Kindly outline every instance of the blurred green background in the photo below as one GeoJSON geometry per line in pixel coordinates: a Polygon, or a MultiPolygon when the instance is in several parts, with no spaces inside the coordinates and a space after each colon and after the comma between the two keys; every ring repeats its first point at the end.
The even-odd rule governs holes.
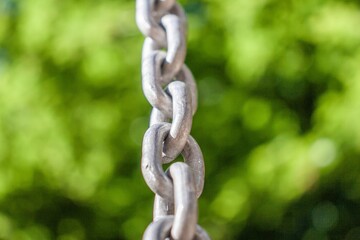
{"type": "MultiPolygon", "coordinates": [[[[204,192],[200,199],[199,222],[215,240],[236,239],[288,239],[317,240],[334,239],[355,240],[360,238],[360,2],[356,0],[237,0],[182,0],[189,22],[187,63],[197,80],[199,91],[199,109],[194,118],[192,134],[202,148],[206,163],[206,182],[204,192]]],[[[129,0],[56,0],[0,0],[0,239],[25,240],[140,239],[151,219],[154,195],[145,184],[140,171],[141,142],[148,123],[151,108],[141,91],[140,62],[143,38],[135,24],[135,0],[129,0]]]]}

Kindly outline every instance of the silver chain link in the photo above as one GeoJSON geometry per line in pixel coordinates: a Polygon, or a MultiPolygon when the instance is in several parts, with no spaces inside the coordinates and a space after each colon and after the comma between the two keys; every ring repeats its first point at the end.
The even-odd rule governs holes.
{"type": "Polygon", "coordinates": [[[193,116],[197,108],[197,87],[191,72],[184,63],[186,52],[186,18],[183,8],[174,0],[136,0],[136,21],[139,28],[145,37],[142,54],[142,84],[144,95],[153,108],[150,119],[150,127],[146,132],[143,140],[141,168],[146,183],[155,194],[153,221],[147,228],[143,236],[143,240],[163,240],[167,239],[182,240],[210,240],[208,234],[197,224],[198,216],[198,208],[197,201],[203,190],[205,173],[203,156],[200,148],[195,140],[190,134],[193,116]],[[185,162],[176,162],[171,164],[168,170],[164,172],[162,165],[171,162],[181,154],[185,162]]]}

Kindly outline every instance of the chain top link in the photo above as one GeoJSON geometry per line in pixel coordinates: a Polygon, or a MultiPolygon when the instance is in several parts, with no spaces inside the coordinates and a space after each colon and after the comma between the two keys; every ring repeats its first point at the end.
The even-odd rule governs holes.
{"type": "Polygon", "coordinates": [[[182,240],[209,240],[207,233],[197,224],[198,216],[198,208],[197,201],[203,190],[205,174],[203,156],[200,148],[194,138],[190,136],[193,116],[197,108],[197,87],[191,72],[184,63],[186,55],[186,18],[183,8],[174,0],[136,0],[136,21],[139,28],[145,37],[142,54],[142,84],[144,95],[153,108],[151,114],[149,128],[144,135],[142,151],[142,173],[148,186],[155,194],[153,221],[146,230],[143,236],[143,240],[163,240],[167,239],[182,240]],[[181,154],[185,161],[171,164],[168,170],[164,172],[162,167],[163,163],[170,163],[181,154]]]}

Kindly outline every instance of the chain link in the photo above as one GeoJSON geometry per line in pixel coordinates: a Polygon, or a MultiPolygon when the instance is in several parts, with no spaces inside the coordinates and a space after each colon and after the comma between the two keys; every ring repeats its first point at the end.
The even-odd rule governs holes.
{"type": "Polygon", "coordinates": [[[195,140],[190,134],[192,123],[192,118],[197,108],[197,87],[191,71],[184,63],[186,55],[186,18],[183,8],[174,0],[136,0],[136,21],[139,28],[145,37],[142,54],[142,84],[144,95],[153,108],[150,119],[150,127],[145,133],[143,141],[141,169],[146,183],[155,194],[153,217],[153,221],[146,230],[143,236],[143,240],[162,240],[166,239],[183,240],[211,240],[206,232],[197,224],[198,216],[197,198],[201,195],[204,184],[204,164],[202,152],[195,140]],[[172,163],[165,173],[162,164],[172,162],[180,153],[185,161],[172,163]]]}

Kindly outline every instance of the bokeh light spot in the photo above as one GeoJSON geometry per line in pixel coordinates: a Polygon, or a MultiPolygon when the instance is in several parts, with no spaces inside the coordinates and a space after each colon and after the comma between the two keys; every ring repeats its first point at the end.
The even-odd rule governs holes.
{"type": "Polygon", "coordinates": [[[330,202],[325,202],[318,205],[313,209],[312,214],[312,221],[315,228],[319,231],[325,232],[329,230],[337,224],[339,216],[339,214],[338,210],[335,205],[330,202]]]}
{"type": "Polygon", "coordinates": [[[308,229],[310,230],[306,231],[305,235],[303,236],[302,240],[328,240],[328,238],[324,233],[317,231],[314,229],[308,229]]]}
{"type": "Polygon", "coordinates": [[[359,240],[360,238],[360,227],[356,227],[356,228],[351,229],[347,234],[345,238],[345,240],[359,240]]]}
{"type": "Polygon", "coordinates": [[[268,122],[270,118],[271,114],[271,110],[269,105],[265,100],[253,98],[245,102],[242,113],[244,123],[249,129],[254,130],[258,130],[264,127],[268,122]]]}
{"type": "Polygon", "coordinates": [[[211,209],[218,215],[227,220],[231,220],[238,215],[240,219],[244,220],[247,216],[249,210],[248,201],[249,195],[248,188],[241,179],[232,179],[227,183],[215,200],[212,204],[211,209]]]}
{"type": "Polygon", "coordinates": [[[335,143],[329,139],[325,138],[322,138],[315,141],[310,148],[310,158],[315,165],[319,167],[325,167],[329,165],[335,160],[337,153],[337,151],[335,143]]]}

